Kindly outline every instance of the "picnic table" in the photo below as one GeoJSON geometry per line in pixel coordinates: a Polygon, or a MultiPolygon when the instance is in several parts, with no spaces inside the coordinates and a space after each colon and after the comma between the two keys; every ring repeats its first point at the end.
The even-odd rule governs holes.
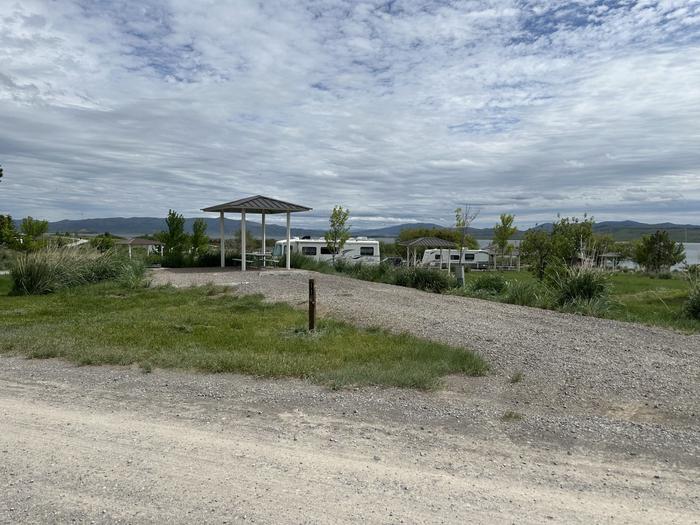
{"type": "MultiPolygon", "coordinates": [[[[246,253],[246,265],[255,268],[272,267],[276,267],[279,262],[279,258],[273,258],[271,252],[253,252],[249,253],[246,253]]],[[[235,258],[234,261],[241,263],[243,259],[239,258],[235,258]]]]}

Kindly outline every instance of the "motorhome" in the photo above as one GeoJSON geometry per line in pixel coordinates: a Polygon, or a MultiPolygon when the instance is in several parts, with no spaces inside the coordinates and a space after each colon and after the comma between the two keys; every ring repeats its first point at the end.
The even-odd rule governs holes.
{"type": "MultiPolygon", "coordinates": [[[[451,266],[458,266],[460,262],[460,250],[456,249],[446,250],[448,249],[426,249],[419,264],[425,267],[430,267],[447,268],[449,256],[451,266]]],[[[468,250],[466,249],[462,251],[464,266],[471,269],[488,269],[490,265],[490,255],[488,251],[484,250],[468,250]]]]}
{"type": "MultiPolygon", "coordinates": [[[[369,239],[365,237],[349,238],[345,243],[342,249],[336,256],[336,260],[340,259],[349,262],[368,264],[378,264],[380,261],[380,254],[379,241],[369,239]]],[[[327,246],[327,242],[324,238],[297,237],[290,239],[291,253],[298,253],[315,259],[321,261],[332,261],[333,255],[327,246]]],[[[281,258],[285,256],[287,240],[280,240],[275,243],[272,254],[273,258],[281,258]]]]}

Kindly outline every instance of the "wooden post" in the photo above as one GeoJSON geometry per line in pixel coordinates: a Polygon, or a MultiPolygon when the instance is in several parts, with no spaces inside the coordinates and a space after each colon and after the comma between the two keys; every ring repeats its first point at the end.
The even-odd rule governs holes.
{"type": "Polygon", "coordinates": [[[309,331],[315,331],[316,303],[315,279],[311,278],[313,279],[309,279],[309,317],[308,321],[309,325],[309,331]]]}

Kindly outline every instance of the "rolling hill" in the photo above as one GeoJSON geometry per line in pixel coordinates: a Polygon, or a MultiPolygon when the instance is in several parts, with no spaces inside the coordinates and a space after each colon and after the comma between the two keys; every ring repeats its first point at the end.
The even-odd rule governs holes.
{"type": "MultiPolygon", "coordinates": [[[[92,219],[64,220],[49,223],[49,229],[51,233],[63,232],[89,234],[109,232],[115,235],[130,237],[151,234],[165,229],[165,222],[164,218],[146,217],[113,217],[92,219]]],[[[593,228],[597,233],[610,234],[617,240],[631,240],[659,230],[666,230],[674,240],[685,242],[700,242],[700,226],[669,223],[648,224],[629,220],[625,221],[607,221],[596,223],[593,228]]],[[[430,223],[411,223],[372,229],[361,229],[353,230],[353,235],[360,236],[393,238],[397,236],[405,228],[423,228],[442,227],[441,225],[430,223]]],[[[269,238],[284,238],[286,231],[283,226],[275,224],[267,224],[267,234],[269,238]]],[[[469,233],[478,239],[490,239],[493,235],[493,228],[470,228],[469,233]]],[[[292,235],[299,236],[309,235],[318,236],[324,234],[323,230],[299,228],[292,228],[292,235]]],[[[231,236],[240,229],[240,220],[226,219],[225,226],[226,235],[231,236]]],[[[218,218],[205,218],[210,236],[217,236],[219,228],[218,218]]],[[[261,234],[261,223],[253,221],[247,221],[248,230],[258,238],[261,234]]],[[[187,218],[185,227],[190,232],[194,218],[187,218]]],[[[514,235],[514,239],[520,239],[525,233],[521,230],[514,235]]],[[[540,228],[551,229],[551,223],[536,226],[540,228]]]]}

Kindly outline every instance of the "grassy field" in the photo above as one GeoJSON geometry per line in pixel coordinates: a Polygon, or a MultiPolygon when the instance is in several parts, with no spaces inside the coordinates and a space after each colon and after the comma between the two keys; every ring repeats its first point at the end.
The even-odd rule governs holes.
{"type": "MultiPolygon", "coordinates": [[[[616,273],[610,275],[612,306],[604,316],[608,318],[659,326],[691,332],[700,332],[700,321],[686,318],[682,315],[682,307],[688,296],[689,285],[687,281],[682,278],[675,276],[670,279],[660,279],[637,273],[616,273]]],[[[502,274],[506,280],[525,281],[534,282],[535,278],[528,272],[507,272],[502,274]]],[[[474,272],[467,275],[467,280],[476,278],[479,273],[474,272]]]]}
{"type": "Polygon", "coordinates": [[[380,385],[428,389],[438,387],[443,376],[454,373],[482,375],[488,368],[481,358],[465,350],[428,342],[406,335],[397,336],[378,330],[361,330],[344,323],[328,319],[321,320],[318,331],[310,334],[305,328],[306,314],[287,305],[265,303],[258,297],[236,297],[219,288],[144,288],[128,289],[107,283],[91,285],[42,296],[7,296],[10,286],[8,277],[0,277],[0,353],[24,355],[35,358],[61,357],[82,365],[96,364],[139,365],[145,372],[155,367],[188,369],[209,372],[235,372],[267,377],[297,377],[332,386],[355,385],[380,385]]]}

